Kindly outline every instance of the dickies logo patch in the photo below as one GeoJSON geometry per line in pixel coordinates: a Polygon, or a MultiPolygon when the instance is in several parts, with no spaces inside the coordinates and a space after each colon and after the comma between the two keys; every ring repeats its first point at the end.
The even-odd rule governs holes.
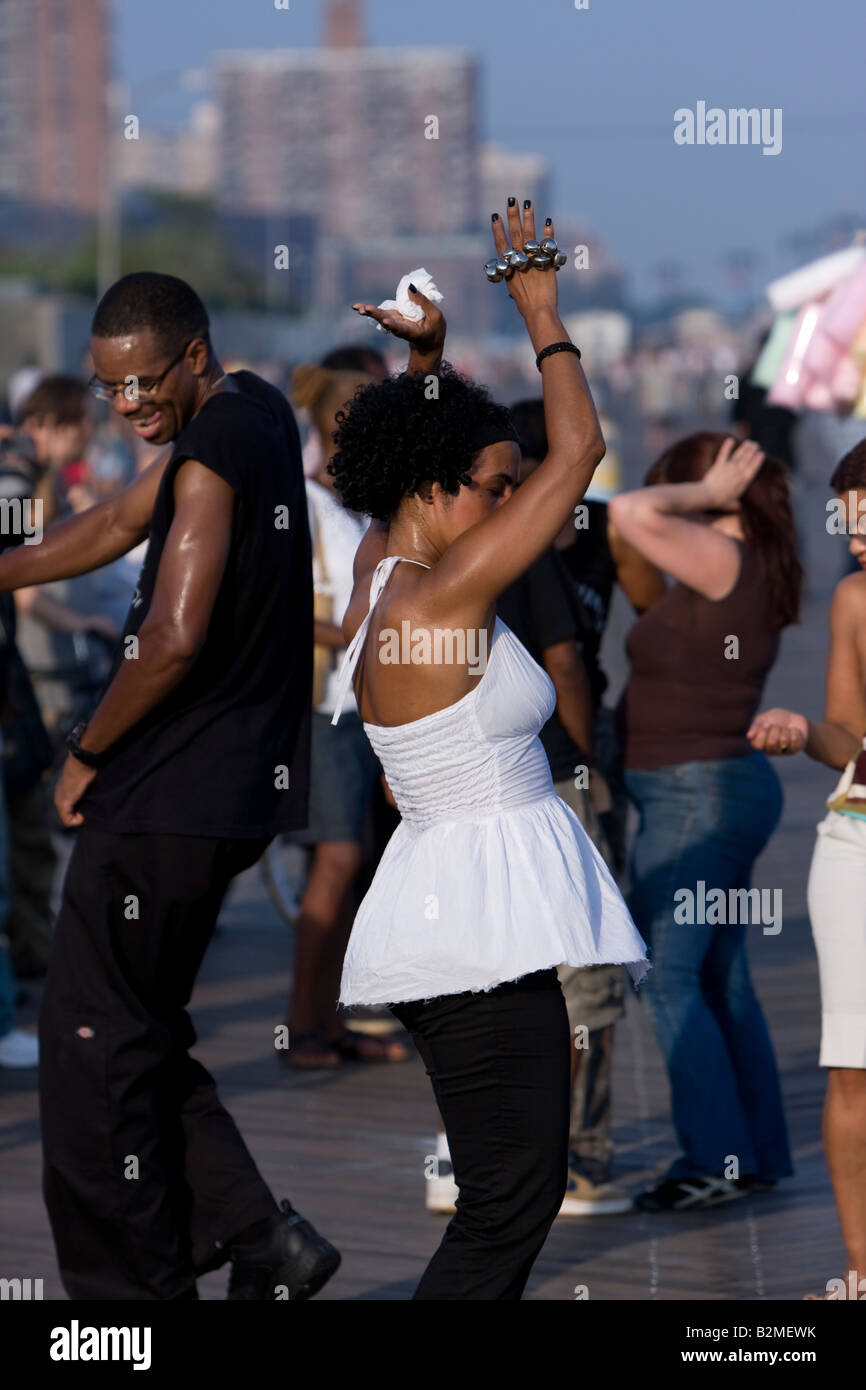
{"type": "Polygon", "coordinates": [[[84,1039],[92,1039],[95,1035],[94,1028],[87,1026],[81,1026],[76,1029],[76,1035],[84,1039]]]}

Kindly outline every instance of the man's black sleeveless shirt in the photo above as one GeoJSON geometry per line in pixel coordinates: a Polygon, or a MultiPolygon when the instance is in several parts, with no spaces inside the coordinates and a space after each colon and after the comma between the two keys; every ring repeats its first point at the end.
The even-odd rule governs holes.
{"type": "MultiPolygon", "coordinates": [[[[279,391],[248,371],[233,373],[239,391],[212,395],[178,437],[157,494],[147,553],[123,633],[136,634],[148,612],[163,549],[174,513],[173,482],[181,463],[192,458],[230,483],[239,498],[229,556],[204,644],[185,679],[122,739],[80,803],[86,826],[119,832],[149,832],[237,838],[263,837],[306,826],[313,640],[311,553],[299,437],[292,410],[279,391]]],[[[119,668],[129,644],[121,642],[112,674],[119,668]]]]}

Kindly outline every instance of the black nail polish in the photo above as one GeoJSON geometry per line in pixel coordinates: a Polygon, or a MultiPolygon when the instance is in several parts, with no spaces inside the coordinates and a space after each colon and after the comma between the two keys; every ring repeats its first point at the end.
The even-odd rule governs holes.
{"type": "Polygon", "coordinates": [[[409,286],[409,290],[414,293],[418,293],[416,286],[410,282],[409,286]]]}
{"type": "Polygon", "coordinates": [[[549,226],[552,225],[552,219],[548,217],[545,221],[545,226],[549,226]]]}
{"type": "Polygon", "coordinates": [[[499,214],[495,212],[491,215],[491,222],[495,222],[499,220],[499,214]]]}
{"type": "Polygon", "coordinates": [[[531,199],[525,199],[523,204],[524,210],[528,210],[531,206],[531,199]]]}
{"type": "Polygon", "coordinates": [[[516,197],[508,197],[508,207],[514,207],[516,203],[516,197]]]}

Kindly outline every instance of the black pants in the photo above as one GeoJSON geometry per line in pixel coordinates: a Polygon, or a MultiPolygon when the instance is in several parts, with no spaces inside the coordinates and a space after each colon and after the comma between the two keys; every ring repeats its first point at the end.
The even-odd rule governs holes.
{"type": "Polygon", "coordinates": [[[460,1189],[457,1210],[413,1297],[418,1300],[520,1300],[533,1263],[558,1212],[566,1188],[570,1093],[570,1039],[566,1008],[555,970],[544,970],[484,993],[466,993],[392,1006],[392,1011],[412,1036],[429,1075],[447,1133],[455,1180],[460,1189]]]}
{"type": "Polygon", "coordinates": [[[62,1282],[70,1298],[96,1300],[195,1299],[195,1276],[227,1260],[226,1243],[246,1226],[279,1211],[230,1116],[219,1101],[212,1076],[187,1054],[196,1037],[185,1008],[231,878],[259,858],[268,840],[232,840],[178,835],[106,833],[85,827],[79,831],[66,876],[40,1021],[40,1089],[44,1154],[44,1193],[56,1244],[62,1282]]]}

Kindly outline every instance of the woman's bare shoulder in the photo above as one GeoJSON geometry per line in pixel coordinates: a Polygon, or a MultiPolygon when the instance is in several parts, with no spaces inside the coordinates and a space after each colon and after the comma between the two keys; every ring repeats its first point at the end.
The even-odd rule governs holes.
{"type": "Polygon", "coordinates": [[[834,613],[841,618],[856,617],[862,621],[866,613],[866,570],[849,574],[842,578],[837,585],[834,593],[833,602],[834,613]]]}

